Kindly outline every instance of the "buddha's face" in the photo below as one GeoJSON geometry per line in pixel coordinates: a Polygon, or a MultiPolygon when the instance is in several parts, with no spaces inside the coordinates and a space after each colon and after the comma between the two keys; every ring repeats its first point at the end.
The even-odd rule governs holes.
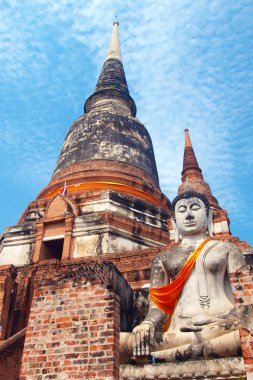
{"type": "Polygon", "coordinates": [[[201,199],[194,197],[186,199],[181,199],[176,203],[175,210],[175,219],[177,228],[179,233],[182,237],[196,234],[205,233],[207,229],[207,218],[205,205],[201,199]]]}

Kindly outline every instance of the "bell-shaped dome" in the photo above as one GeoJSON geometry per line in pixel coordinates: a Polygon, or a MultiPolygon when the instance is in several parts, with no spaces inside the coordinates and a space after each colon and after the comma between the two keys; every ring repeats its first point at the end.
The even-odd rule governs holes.
{"type": "Polygon", "coordinates": [[[74,164],[97,160],[106,160],[125,163],[136,167],[142,170],[152,177],[153,180],[158,183],[158,177],[154,154],[151,139],[145,127],[136,119],[130,116],[108,111],[98,111],[96,112],[91,112],[79,118],[71,127],[64,143],[55,168],[54,175],[59,174],[60,171],[74,164]]]}

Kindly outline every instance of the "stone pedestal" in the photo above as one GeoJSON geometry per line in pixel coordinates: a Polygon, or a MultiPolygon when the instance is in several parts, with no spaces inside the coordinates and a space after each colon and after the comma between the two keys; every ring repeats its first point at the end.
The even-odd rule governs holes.
{"type": "Polygon", "coordinates": [[[242,380],[246,379],[243,359],[239,357],[233,357],[235,358],[230,358],[207,360],[190,361],[173,363],[159,363],[139,365],[122,365],[120,368],[120,380],[146,380],[157,379],[161,380],[178,379],[187,379],[192,380],[199,379],[203,380],[205,379],[220,380],[224,379],[235,380],[241,379],[242,380]]]}

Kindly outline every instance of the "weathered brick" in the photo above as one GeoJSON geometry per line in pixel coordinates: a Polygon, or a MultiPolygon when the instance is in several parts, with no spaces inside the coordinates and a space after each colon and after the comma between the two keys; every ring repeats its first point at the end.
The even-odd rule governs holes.
{"type": "MultiPolygon", "coordinates": [[[[238,309],[238,315],[240,315],[240,309],[241,305],[246,306],[252,304],[253,300],[253,293],[252,274],[252,270],[246,270],[238,272],[234,275],[234,280],[232,284],[233,291],[236,308],[238,309]]],[[[240,323],[239,325],[240,331],[241,344],[242,352],[245,364],[246,372],[249,373],[253,372],[253,339],[249,331],[240,323]]]]}
{"type": "Polygon", "coordinates": [[[75,291],[73,291],[73,280],[69,278],[68,283],[47,285],[44,290],[43,286],[36,290],[36,302],[32,303],[31,318],[28,325],[28,332],[25,344],[25,353],[22,365],[22,377],[26,380],[32,375],[29,371],[39,370],[41,375],[51,379],[57,378],[57,374],[64,373],[68,379],[89,378],[118,378],[118,366],[117,362],[119,351],[118,347],[119,335],[119,315],[113,311],[118,309],[118,299],[111,290],[101,289],[99,284],[89,286],[84,289],[82,282],[74,286],[75,291]],[[53,308],[47,304],[47,300],[56,305],[61,305],[53,308]],[[30,346],[34,346],[33,356],[30,355],[30,346]],[[88,366],[92,365],[92,371],[88,366]],[[46,294],[45,298],[41,294],[46,294]],[[32,363],[35,367],[31,368],[32,363]]]}

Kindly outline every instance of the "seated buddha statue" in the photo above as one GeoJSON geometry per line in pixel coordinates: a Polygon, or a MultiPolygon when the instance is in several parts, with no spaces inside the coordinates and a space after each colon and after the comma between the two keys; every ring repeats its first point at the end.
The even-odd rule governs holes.
{"type": "Polygon", "coordinates": [[[235,356],[240,353],[240,342],[238,324],[229,277],[230,273],[236,272],[241,266],[245,265],[244,257],[239,248],[231,243],[214,240],[212,232],[212,216],[208,199],[202,194],[191,190],[178,195],[172,203],[172,220],[177,244],[167,251],[161,252],[154,258],[151,269],[149,297],[149,311],[142,323],[135,327],[131,333],[121,333],[121,349],[122,361],[125,362],[130,357],[141,358],[151,355],[155,358],[167,361],[187,360],[191,359],[235,356]]]}

